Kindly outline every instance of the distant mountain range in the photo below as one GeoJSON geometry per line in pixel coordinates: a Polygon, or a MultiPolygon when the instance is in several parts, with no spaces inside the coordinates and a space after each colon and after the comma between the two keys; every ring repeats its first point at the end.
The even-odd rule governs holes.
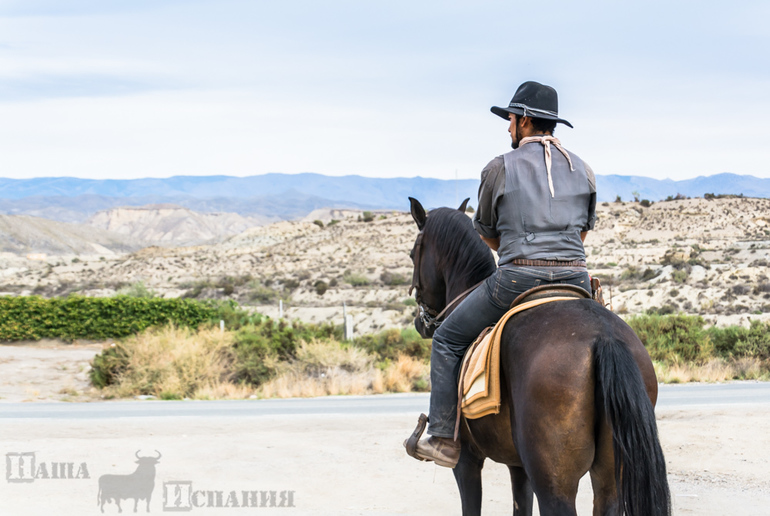
{"type": "MultiPolygon", "coordinates": [[[[104,180],[69,178],[0,179],[0,213],[32,215],[67,222],[83,222],[96,212],[120,206],[139,206],[151,204],[174,204],[201,212],[229,212],[269,220],[283,220],[299,218],[318,208],[387,209],[407,211],[409,196],[418,198],[425,207],[454,206],[467,197],[471,197],[471,205],[475,206],[479,180],[446,180],[427,178],[370,178],[359,176],[327,176],[310,173],[297,174],[269,174],[246,177],[216,176],[178,176],[160,179],[104,180]]],[[[727,173],[681,181],[659,180],[644,177],[611,175],[597,176],[598,201],[613,201],[619,196],[624,200],[632,200],[635,193],[642,199],[656,201],[679,194],[690,197],[702,197],[705,193],[724,194],[742,194],[748,197],[770,197],[770,179],[727,173]]]]}

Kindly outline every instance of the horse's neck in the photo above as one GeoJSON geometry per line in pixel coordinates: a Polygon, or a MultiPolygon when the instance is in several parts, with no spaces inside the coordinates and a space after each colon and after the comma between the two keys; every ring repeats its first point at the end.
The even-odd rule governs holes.
{"type": "Polygon", "coordinates": [[[478,283],[478,281],[473,281],[473,279],[465,277],[459,277],[459,275],[454,275],[454,277],[451,276],[445,277],[446,291],[446,303],[448,304],[458,296],[478,283]]]}

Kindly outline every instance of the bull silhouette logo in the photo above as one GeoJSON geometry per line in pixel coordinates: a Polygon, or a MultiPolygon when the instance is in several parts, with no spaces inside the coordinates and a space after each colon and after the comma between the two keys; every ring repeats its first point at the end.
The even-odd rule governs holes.
{"type": "Polygon", "coordinates": [[[99,479],[99,489],[97,497],[97,502],[103,514],[105,502],[115,501],[119,512],[123,512],[120,505],[120,500],[134,499],[134,512],[137,512],[138,500],[146,500],[146,511],[148,512],[155,481],[156,472],[155,467],[162,455],[156,449],[157,457],[141,457],[138,450],[135,455],[138,466],[133,473],[126,475],[104,474],[99,479]]]}

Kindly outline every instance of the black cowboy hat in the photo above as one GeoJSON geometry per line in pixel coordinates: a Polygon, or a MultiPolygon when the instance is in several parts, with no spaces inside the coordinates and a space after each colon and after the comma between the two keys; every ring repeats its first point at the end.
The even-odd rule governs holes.
{"type": "Polygon", "coordinates": [[[558,98],[556,90],[552,87],[532,81],[529,81],[522,84],[517,90],[507,108],[503,108],[495,106],[491,108],[491,112],[509,121],[509,114],[513,114],[535,118],[554,120],[558,123],[562,123],[572,128],[572,124],[566,120],[562,119],[558,117],[558,98]]]}

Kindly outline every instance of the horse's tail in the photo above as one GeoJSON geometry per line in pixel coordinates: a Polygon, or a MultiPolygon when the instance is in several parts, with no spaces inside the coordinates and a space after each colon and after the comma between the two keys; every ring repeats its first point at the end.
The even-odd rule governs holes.
{"type": "Polygon", "coordinates": [[[671,511],[665,461],[658,436],[654,410],[646,391],[640,371],[627,345],[618,339],[600,337],[595,344],[596,392],[597,404],[602,404],[608,421],[612,429],[616,484],[619,496],[620,514],[632,516],[669,516],[671,511]]]}

